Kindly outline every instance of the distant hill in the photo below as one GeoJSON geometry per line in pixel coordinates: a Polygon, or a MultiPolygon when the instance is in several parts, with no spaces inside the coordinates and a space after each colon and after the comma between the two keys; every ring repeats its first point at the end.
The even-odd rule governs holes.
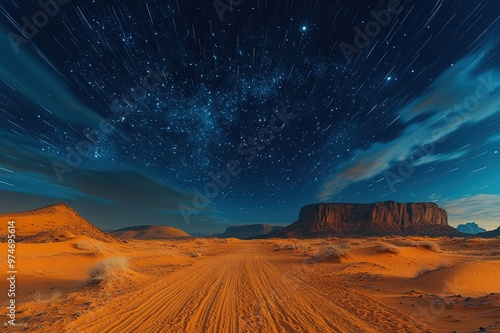
{"type": "Polygon", "coordinates": [[[103,231],[86,220],[64,202],[58,204],[44,207],[27,212],[5,213],[0,214],[0,233],[4,238],[7,233],[7,221],[11,220],[15,221],[16,231],[16,240],[20,241],[37,243],[46,242],[61,241],[79,236],[85,236],[106,242],[112,243],[121,241],[113,236],[103,231]]]}
{"type": "Polygon", "coordinates": [[[500,237],[500,227],[497,228],[497,229],[490,231],[488,231],[476,234],[476,236],[485,238],[489,238],[500,237]]]}
{"type": "Polygon", "coordinates": [[[167,226],[151,225],[144,225],[142,226],[136,226],[128,227],[116,230],[110,233],[113,235],[123,240],[135,239],[142,240],[158,240],[178,238],[182,238],[191,237],[188,233],[176,228],[167,226]]]}
{"type": "Polygon", "coordinates": [[[480,227],[474,222],[468,222],[470,223],[462,224],[458,225],[456,229],[461,232],[463,233],[470,234],[477,234],[482,232],[486,232],[486,229],[480,227]]]}
{"type": "Polygon", "coordinates": [[[247,239],[271,234],[283,228],[283,227],[264,224],[255,224],[251,225],[244,225],[238,226],[228,227],[224,233],[212,235],[213,237],[224,238],[232,238],[247,239]]]}
{"type": "Polygon", "coordinates": [[[271,237],[319,237],[327,235],[346,236],[385,235],[418,235],[441,236],[458,236],[462,234],[448,224],[447,212],[434,203],[399,203],[391,201],[368,204],[347,204],[341,203],[323,204],[314,204],[303,207],[300,212],[298,221],[268,236],[271,237]]]}

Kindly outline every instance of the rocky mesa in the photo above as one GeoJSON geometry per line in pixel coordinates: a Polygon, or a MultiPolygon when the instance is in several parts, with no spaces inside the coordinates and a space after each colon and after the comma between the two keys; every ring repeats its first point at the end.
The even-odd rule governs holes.
{"type": "Polygon", "coordinates": [[[400,203],[391,201],[366,204],[328,203],[313,204],[302,207],[298,221],[275,233],[276,236],[287,237],[315,236],[326,235],[352,236],[373,235],[415,235],[446,236],[461,235],[456,229],[448,225],[447,212],[436,204],[431,202],[413,203],[400,203]]]}

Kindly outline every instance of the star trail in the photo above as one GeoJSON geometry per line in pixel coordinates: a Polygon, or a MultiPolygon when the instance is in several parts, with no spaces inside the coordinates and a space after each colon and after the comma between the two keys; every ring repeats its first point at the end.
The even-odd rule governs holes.
{"type": "Polygon", "coordinates": [[[385,0],[368,3],[364,1],[233,1],[233,6],[223,1],[108,1],[50,0],[37,2],[4,1],[0,6],[0,211],[26,210],[64,200],[100,227],[113,228],[142,224],[172,225],[191,232],[218,232],[230,225],[245,223],[292,223],[302,205],[319,202],[434,201],[449,210],[451,225],[474,221],[489,229],[497,228],[500,215],[499,137],[500,133],[500,77],[499,62],[500,4],[494,1],[472,1],[459,0],[428,2],[385,0]],[[282,119],[283,112],[294,117],[282,119]]]}

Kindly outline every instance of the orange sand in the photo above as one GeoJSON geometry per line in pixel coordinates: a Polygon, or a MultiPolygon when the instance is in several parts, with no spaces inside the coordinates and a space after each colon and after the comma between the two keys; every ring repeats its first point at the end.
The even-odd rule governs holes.
{"type": "MultiPolygon", "coordinates": [[[[8,329],[13,332],[248,332],[451,332],[478,332],[484,326],[488,332],[500,332],[500,240],[403,238],[397,237],[359,239],[275,240],[252,241],[207,239],[151,241],[132,240],[125,244],[100,242],[84,235],[61,242],[38,244],[17,243],[18,297],[17,320],[22,326],[8,329]],[[88,268],[103,259],[118,256],[128,258],[130,270],[105,283],[97,284],[88,282],[88,268]],[[345,256],[336,260],[318,259],[328,246],[348,243],[345,256]],[[378,251],[385,243],[399,244],[398,254],[378,251]],[[420,246],[420,242],[436,242],[441,248],[438,253],[420,246]]],[[[0,285],[3,295],[8,288],[6,280],[2,279],[0,285]]],[[[7,253],[6,243],[1,243],[0,252],[7,253]]],[[[7,271],[4,259],[0,270],[7,271]]],[[[6,310],[2,307],[3,319],[6,310]]]]}

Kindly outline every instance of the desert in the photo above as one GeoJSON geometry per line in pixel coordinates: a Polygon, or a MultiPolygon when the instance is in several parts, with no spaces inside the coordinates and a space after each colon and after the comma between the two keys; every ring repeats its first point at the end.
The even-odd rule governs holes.
{"type": "Polygon", "coordinates": [[[500,331],[500,0],[481,1],[323,0],[217,0],[195,1],[165,0],[0,0],[0,332],[71,333],[464,333],[500,331]]]}
{"type": "MultiPolygon", "coordinates": [[[[2,214],[2,222],[15,219],[19,232],[38,234],[16,244],[16,326],[8,329],[21,332],[377,332],[500,332],[500,239],[472,237],[389,236],[239,239],[233,238],[194,238],[172,228],[155,228],[163,239],[136,239],[127,233],[125,241],[107,234],[85,221],[67,205],[60,204],[21,214],[2,214]],[[50,221],[49,226],[59,232],[48,232],[46,224],[39,221],[50,221]],[[164,238],[167,230],[172,238],[164,238]]],[[[0,284],[2,290],[8,289],[8,282],[4,278],[0,284]]],[[[6,253],[7,243],[3,242],[0,249],[6,253]]],[[[2,317],[8,314],[3,306],[2,317]]],[[[2,270],[8,269],[2,261],[2,270]]]]}

